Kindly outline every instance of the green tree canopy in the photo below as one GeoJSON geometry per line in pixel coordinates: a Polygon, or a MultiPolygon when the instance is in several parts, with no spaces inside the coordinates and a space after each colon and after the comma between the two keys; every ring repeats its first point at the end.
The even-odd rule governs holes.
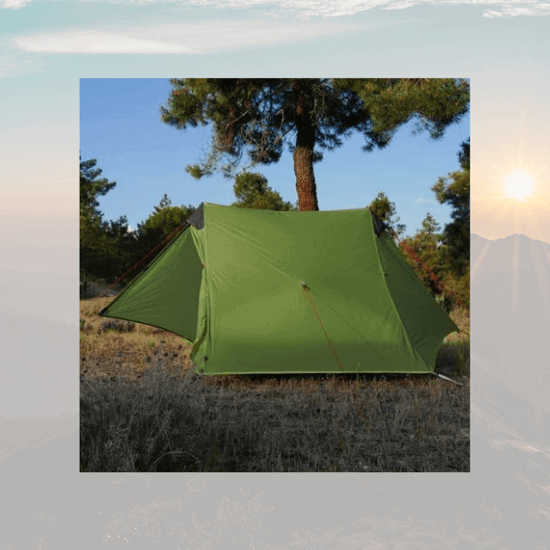
{"type": "MultiPolygon", "coordinates": [[[[134,248],[134,262],[139,261],[142,257],[150,252],[162,242],[173,230],[182,225],[195,210],[194,206],[173,206],[168,196],[164,194],[160,201],[159,205],[155,206],[153,211],[144,222],[138,223],[138,227],[136,231],[136,244],[134,248]]],[[[141,264],[141,269],[144,269],[156,256],[162,248],[161,247],[141,264]]]]}
{"type": "Polygon", "coordinates": [[[469,267],[470,241],[470,139],[461,144],[461,149],[458,155],[461,170],[450,173],[446,178],[440,177],[432,187],[439,202],[449,204],[452,208],[451,217],[453,221],[445,226],[443,234],[443,241],[449,249],[449,255],[451,268],[458,276],[462,276],[469,267]]]}
{"type": "Polygon", "coordinates": [[[354,131],[361,132],[365,139],[364,151],[387,146],[398,128],[413,119],[417,121],[416,131],[427,130],[434,139],[440,138],[447,126],[460,120],[469,109],[469,84],[467,80],[445,79],[175,79],[171,80],[172,90],[165,106],[161,106],[161,120],[180,129],[211,123],[213,128],[211,151],[204,163],[186,167],[189,173],[198,178],[220,169],[227,177],[232,177],[245,152],[249,155],[251,166],[278,162],[286,145],[293,156],[299,210],[318,210],[317,195],[313,164],[323,159],[323,152],[341,146],[344,139],[354,131]],[[224,158],[229,160],[226,164],[221,164],[224,158]]]}
{"type": "Polygon", "coordinates": [[[441,305],[448,311],[462,302],[468,307],[470,294],[469,285],[469,265],[465,267],[462,273],[457,273],[453,268],[453,249],[445,244],[444,235],[440,233],[442,227],[429,212],[422,222],[422,228],[412,237],[404,239],[401,243],[404,257],[414,270],[418,277],[441,305]],[[436,276],[436,280],[432,279],[432,274],[436,276]]]}
{"type": "Polygon", "coordinates": [[[442,292],[441,288],[436,281],[432,278],[427,270],[431,271],[442,283],[445,276],[447,267],[444,251],[441,245],[442,237],[440,233],[440,226],[431,214],[427,213],[422,223],[422,228],[416,232],[414,236],[406,238],[402,241],[402,247],[405,251],[404,257],[414,270],[417,276],[436,298],[441,296],[442,292]],[[409,255],[411,251],[415,256],[409,255]]]}
{"type": "Polygon", "coordinates": [[[440,235],[441,226],[429,212],[426,215],[426,216],[422,222],[421,234],[425,235],[427,239],[437,239],[440,235]]]}
{"type": "Polygon", "coordinates": [[[407,227],[403,224],[399,224],[400,218],[397,216],[396,211],[395,203],[391,202],[384,192],[380,191],[375,199],[370,203],[369,208],[380,218],[384,221],[387,226],[394,231],[399,239],[407,227]]]}
{"type": "Polygon", "coordinates": [[[99,204],[98,197],[105,195],[116,186],[116,182],[110,182],[105,178],[98,179],[102,173],[102,169],[96,168],[97,163],[97,159],[93,159],[86,161],[80,160],[80,220],[81,242],[83,237],[86,242],[90,241],[89,237],[98,230],[102,222],[102,214],[99,209],[99,204]]]}
{"type": "Polygon", "coordinates": [[[111,182],[106,178],[100,178],[102,170],[97,167],[97,159],[92,159],[85,161],[80,160],[80,267],[84,281],[89,276],[105,278],[109,278],[119,271],[129,256],[129,251],[132,241],[132,237],[128,232],[127,219],[123,216],[116,221],[107,222],[103,220],[103,215],[99,208],[99,202],[98,197],[105,195],[116,186],[116,182],[111,182]]]}
{"type": "Polygon", "coordinates": [[[272,190],[268,185],[268,181],[262,174],[244,172],[235,177],[234,191],[237,201],[232,206],[247,208],[283,211],[293,210],[296,208],[289,202],[285,202],[278,192],[272,190]]]}
{"type": "Polygon", "coordinates": [[[153,240],[159,241],[170,233],[176,228],[185,222],[188,217],[192,214],[195,209],[193,206],[173,206],[169,197],[165,194],[162,198],[158,206],[155,206],[152,214],[142,223],[138,223],[138,230],[137,228],[138,239],[147,235],[153,235],[153,240]]]}

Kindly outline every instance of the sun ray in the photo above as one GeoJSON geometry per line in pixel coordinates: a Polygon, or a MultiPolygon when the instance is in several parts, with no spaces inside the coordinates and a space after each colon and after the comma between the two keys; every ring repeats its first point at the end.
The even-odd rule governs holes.
{"type": "Polygon", "coordinates": [[[516,234],[513,238],[513,257],[512,261],[513,265],[512,280],[512,304],[514,308],[514,312],[518,311],[517,310],[517,300],[519,292],[519,243],[520,237],[516,234]]]}
{"type": "MultiPolygon", "coordinates": [[[[493,240],[508,235],[516,233],[522,233],[517,223],[517,201],[501,196],[502,197],[478,198],[473,198],[472,201],[474,205],[475,218],[487,220],[491,219],[491,228],[486,227],[484,231],[479,232],[481,236],[485,235],[488,239],[493,240]],[[494,214],[498,211],[498,215],[494,214]]],[[[478,233],[474,228],[473,233],[478,233]]]]}
{"type": "Polygon", "coordinates": [[[471,276],[470,274],[471,279],[473,278],[477,270],[482,263],[485,255],[489,248],[492,241],[488,240],[484,245],[483,247],[476,258],[474,263],[471,268],[471,276]]]}

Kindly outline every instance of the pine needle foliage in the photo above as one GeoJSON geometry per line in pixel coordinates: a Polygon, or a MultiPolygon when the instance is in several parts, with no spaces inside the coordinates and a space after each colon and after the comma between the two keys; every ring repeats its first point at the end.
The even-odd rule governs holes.
{"type": "Polygon", "coordinates": [[[292,153],[299,210],[318,210],[317,194],[313,164],[323,159],[324,152],[333,150],[343,144],[343,140],[356,131],[365,137],[364,151],[386,147],[398,129],[412,120],[416,120],[415,132],[428,131],[433,140],[441,138],[447,126],[457,122],[467,113],[469,106],[469,81],[453,79],[244,79],[194,79],[171,79],[172,90],[166,104],[160,107],[161,120],[179,129],[211,124],[213,128],[210,152],[204,162],[187,166],[188,173],[197,178],[220,171],[227,177],[234,177],[245,155],[250,159],[245,171],[259,164],[268,165],[279,161],[285,148],[292,153]]]}

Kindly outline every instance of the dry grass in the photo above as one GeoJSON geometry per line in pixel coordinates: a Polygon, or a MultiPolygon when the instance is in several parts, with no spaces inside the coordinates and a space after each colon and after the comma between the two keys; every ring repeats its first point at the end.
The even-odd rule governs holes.
{"type": "Polygon", "coordinates": [[[344,378],[340,375],[305,375],[201,376],[194,374],[189,357],[190,346],[173,334],[143,325],[122,323],[115,329],[106,329],[112,321],[100,317],[96,314],[111,301],[111,297],[81,300],[81,470],[86,471],[469,471],[469,315],[463,311],[452,315],[462,333],[441,348],[436,367],[438,371],[461,379],[461,386],[423,375],[401,376],[360,375],[344,378]]]}
{"type": "Polygon", "coordinates": [[[112,321],[99,316],[99,312],[112,301],[112,298],[96,298],[80,301],[81,334],[80,339],[80,374],[89,377],[109,377],[123,376],[130,381],[140,381],[144,373],[152,369],[151,362],[155,351],[162,345],[165,356],[174,359],[178,359],[178,363],[172,363],[172,375],[182,375],[184,371],[193,368],[189,358],[190,346],[180,337],[172,333],[145,325],[136,323],[131,331],[121,331],[113,329],[105,329],[103,325],[109,325],[112,321]]]}
{"type": "Polygon", "coordinates": [[[448,342],[455,342],[470,341],[470,313],[469,309],[460,307],[455,309],[451,312],[450,316],[457,326],[459,327],[460,333],[454,333],[448,336],[446,340],[448,342]]]}
{"type": "MultiPolygon", "coordinates": [[[[193,368],[189,355],[191,348],[182,338],[172,333],[146,325],[135,323],[132,331],[122,331],[104,328],[105,324],[114,321],[100,317],[98,313],[112,301],[112,297],[98,297],[80,301],[81,334],[80,339],[80,374],[89,377],[109,377],[123,376],[130,381],[140,381],[144,373],[151,369],[154,352],[162,345],[164,357],[175,360],[170,365],[170,374],[177,377],[183,376],[185,372],[193,368]]],[[[469,311],[461,309],[455,311],[450,315],[462,332],[449,335],[447,342],[441,349],[436,364],[436,371],[449,376],[459,376],[469,375],[469,355],[470,321],[469,311]]],[[[222,384],[237,389],[249,386],[249,381],[254,380],[255,389],[268,389],[280,386],[281,382],[285,382],[285,387],[306,392],[315,390],[308,389],[310,377],[290,376],[225,376],[211,378],[214,384],[222,384]]],[[[340,376],[328,378],[327,383],[341,388],[340,376]]]]}

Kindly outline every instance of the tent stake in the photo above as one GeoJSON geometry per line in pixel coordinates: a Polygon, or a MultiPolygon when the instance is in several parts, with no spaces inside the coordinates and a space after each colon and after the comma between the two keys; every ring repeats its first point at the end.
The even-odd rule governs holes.
{"type": "Polygon", "coordinates": [[[441,378],[451,382],[457,385],[461,386],[463,385],[445,376],[440,374],[433,371],[432,373],[433,375],[441,378]]]}

